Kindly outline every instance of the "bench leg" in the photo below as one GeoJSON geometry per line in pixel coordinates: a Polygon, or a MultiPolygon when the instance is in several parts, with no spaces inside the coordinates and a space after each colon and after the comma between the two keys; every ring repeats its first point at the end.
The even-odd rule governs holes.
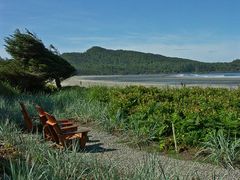
{"type": "Polygon", "coordinates": [[[83,148],[85,147],[88,137],[87,139],[87,132],[83,132],[82,135],[81,139],[80,140],[80,147],[83,148]]]}

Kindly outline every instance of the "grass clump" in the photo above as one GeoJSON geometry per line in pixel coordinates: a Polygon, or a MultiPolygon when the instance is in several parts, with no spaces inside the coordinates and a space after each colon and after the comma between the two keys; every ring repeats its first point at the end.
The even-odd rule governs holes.
{"type": "Polygon", "coordinates": [[[240,156],[240,139],[234,138],[229,137],[231,136],[226,136],[222,130],[211,132],[207,139],[207,141],[203,143],[203,149],[201,152],[208,154],[208,158],[214,162],[225,167],[225,168],[229,168],[233,169],[238,166],[239,166],[240,156]]]}

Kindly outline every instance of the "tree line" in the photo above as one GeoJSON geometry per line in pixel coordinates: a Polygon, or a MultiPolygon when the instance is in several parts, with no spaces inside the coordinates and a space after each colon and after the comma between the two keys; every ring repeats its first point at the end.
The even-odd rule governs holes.
{"type": "Polygon", "coordinates": [[[61,56],[74,66],[77,70],[79,74],[84,75],[92,75],[131,74],[146,74],[169,73],[190,73],[213,72],[219,72],[240,71],[240,60],[236,60],[232,62],[228,63],[206,63],[187,59],[179,58],[168,57],[160,55],[155,54],[138,52],[134,51],[118,50],[112,50],[106,49],[99,47],[93,47],[83,53],[63,53],[61,56]]]}

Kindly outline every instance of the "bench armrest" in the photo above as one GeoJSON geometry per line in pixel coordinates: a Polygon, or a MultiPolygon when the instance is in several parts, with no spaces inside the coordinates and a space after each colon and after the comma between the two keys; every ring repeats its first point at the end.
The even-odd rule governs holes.
{"type": "Polygon", "coordinates": [[[60,123],[58,124],[62,127],[71,126],[73,125],[73,122],[62,122],[64,123],[60,123]]]}
{"type": "Polygon", "coordinates": [[[74,125],[73,126],[69,126],[63,127],[60,129],[65,133],[68,131],[72,131],[76,132],[78,127],[79,126],[74,125]]]}
{"type": "Polygon", "coordinates": [[[87,134],[90,130],[86,128],[82,129],[78,129],[80,130],[72,132],[67,132],[63,133],[64,136],[68,136],[77,134],[81,134],[86,133],[87,134]]]}

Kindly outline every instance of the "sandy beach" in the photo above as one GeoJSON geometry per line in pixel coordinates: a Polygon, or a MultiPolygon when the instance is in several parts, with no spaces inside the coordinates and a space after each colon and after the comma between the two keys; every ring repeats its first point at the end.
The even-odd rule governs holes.
{"type": "Polygon", "coordinates": [[[240,78],[225,78],[223,77],[219,78],[215,78],[211,77],[207,78],[197,77],[199,78],[191,77],[183,77],[179,76],[179,77],[174,76],[162,75],[107,75],[103,76],[74,76],[63,81],[62,84],[64,86],[79,86],[86,87],[97,86],[120,87],[131,86],[131,85],[151,87],[181,87],[185,86],[188,87],[193,87],[197,86],[202,87],[206,87],[237,88],[240,86],[240,78]],[[156,81],[157,76],[160,80],[156,81]]]}

